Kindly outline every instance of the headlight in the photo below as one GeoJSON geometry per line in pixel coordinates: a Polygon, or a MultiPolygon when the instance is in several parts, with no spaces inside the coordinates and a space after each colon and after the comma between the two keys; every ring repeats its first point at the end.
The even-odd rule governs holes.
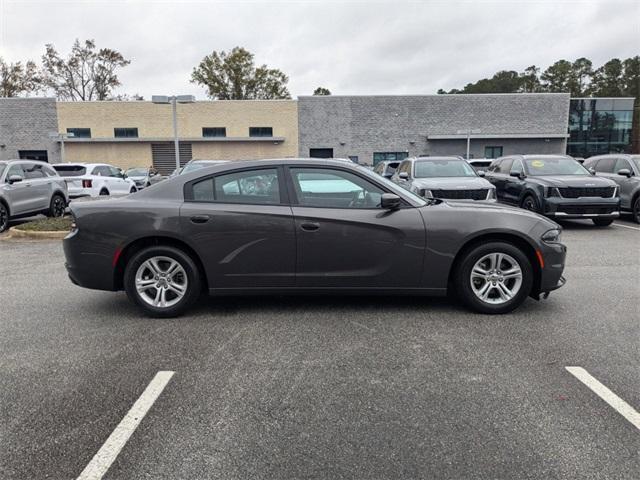
{"type": "Polygon", "coordinates": [[[541,240],[546,243],[560,243],[561,241],[561,230],[559,229],[551,229],[546,232],[541,236],[541,240]]]}
{"type": "Polygon", "coordinates": [[[549,198],[550,197],[561,197],[559,190],[555,187],[548,187],[545,192],[545,197],[549,198]]]}
{"type": "Polygon", "coordinates": [[[618,197],[619,186],[615,186],[614,188],[614,192],[613,193],[612,198],[614,198],[618,197]]]}
{"type": "Polygon", "coordinates": [[[496,194],[496,190],[495,188],[491,188],[488,192],[487,197],[486,199],[488,200],[497,199],[496,194]]]}

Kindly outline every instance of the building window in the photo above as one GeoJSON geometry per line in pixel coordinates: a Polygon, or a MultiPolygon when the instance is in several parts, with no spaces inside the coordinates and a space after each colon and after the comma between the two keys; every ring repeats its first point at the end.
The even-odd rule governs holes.
{"type": "Polygon", "coordinates": [[[114,137],[119,138],[137,138],[138,136],[138,129],[136,128],[114,128],[114,137]]]}
{"type": "Polygon", "coordinates": [[[252,137],[273,137],[273,131],[272,127],[250,127],[249,130],[249,136],[252,137]]]}
{"type": "Polygon", "coordinates": [[[67,135],[74,138],[91,138],[91,129],[89,128],[67,128],[67,135]]]}
{"type": "Polygon", "coordinates": [[[48,162],[48,152],[45,150],[19,150],[18,153],[20,159],[39,160],[38,161],[48,162]]]}
{"type": "Polygon", "coordinates": [[[226,137],[226,128],[224,127],[203,127],[202,130],[202,136],[205,137],[226,137]]]}
{"type": "Polygon", "coordinates": [[[484,150],[484,154],[485,158],[490,158],[494,159],[499,157],[503,155],[503,147],[501,146],[486,146],[484,150]]]}
{"type": "Polygon", "coordinates": [[[403,160],[408,157],[408,152],[374,152],[373,157],[373,164],[374,166],[383,161],[399,161],[403,160]]]}

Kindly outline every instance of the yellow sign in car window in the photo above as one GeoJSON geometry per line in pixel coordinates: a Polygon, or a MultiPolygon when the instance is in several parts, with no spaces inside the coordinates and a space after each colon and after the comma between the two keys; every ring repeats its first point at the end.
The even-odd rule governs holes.
{"type": "Polygon", "coordinates": [[[531,163],[532,167],[538,168],[542,168],[545,165],[543,161],[539,160],[533,160],[531,163]]]}

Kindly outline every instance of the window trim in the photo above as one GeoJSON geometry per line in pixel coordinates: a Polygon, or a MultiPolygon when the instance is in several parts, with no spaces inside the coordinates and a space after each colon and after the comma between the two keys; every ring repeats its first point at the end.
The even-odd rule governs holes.
{"type": "MultiPolygon", "coordinates": [[[[332,165],[294,165],[289,164],[285,165],[288,193],[292,207],[309,208],[364,211],[362,210],[377,211],[383,211],[382,207],[366,208],[348,208],[328,206],[322,206],[304,205],[300,203],[295,189],[293,177],[290,169],[307,169],[330,170],[340,171],[352,174],[363,180],[373,184],[383,191],[383,193],[391,193],[395,195],[398,194],[388,189],[385,185],[381,184],[376,181],[350,169],[332,165]]],[[[401,200],[400,208],[414,208],[413,205],[409,204],[402,196],[398,195],[401,200]]]]}
{"type": "Polygon", "coordinates": [[[184,202],[196,204],[238,205],[250,205],[266,207],[281,206],[290,206],[289,199],[284,177],[284,170],[282,165],[270,165],[272,166],[247,167],[230,170],[226,170],[219,172],[196,178],[185,183],[183,187],[183,198],[184,202]],[[247,171],[259,171],[262,170],[277,170],[280,201],[279,203],[258,203],[238,202],[220,201],[216,199],[212,200],[197,200],[193,198],[193,184],[213,178],[215,188],[215,178],[221,176],[239,173],[247,171]]]}

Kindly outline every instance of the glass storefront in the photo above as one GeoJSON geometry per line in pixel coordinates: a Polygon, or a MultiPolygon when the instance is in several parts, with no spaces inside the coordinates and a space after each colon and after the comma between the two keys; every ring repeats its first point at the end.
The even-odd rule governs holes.
{"type": "Polygon", "coordinates": [[[568,131],[569,135],[567,143],[567,154],[576,157],[587,157],[600,154],[627,152],[631,152],[631,141],[632,121],[634,102],[634,98],[575,98],[570,100],[569,123],[568,131]]]}

